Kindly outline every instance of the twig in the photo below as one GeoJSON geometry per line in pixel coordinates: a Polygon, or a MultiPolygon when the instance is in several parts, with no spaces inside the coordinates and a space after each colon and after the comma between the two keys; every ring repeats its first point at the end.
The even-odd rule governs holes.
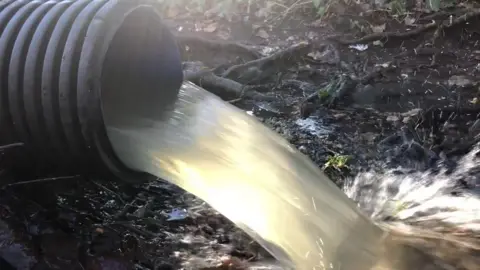
{"type": "Polygon", "coordinates": [[[261,57],[260,53],[254,49],[242,44],[234,42],[220,40],[216,40],[206,39],[201,37],[195,36],[192,34],[177,34],[176,39],[181,46],[186,46],[195,47],[199,46],[206,47],[212,50],[221,50],[230,51],[236,53],[244,54],[248,55],[254,59],[257,59],[261,57]]]}
{"type": "Polygon", "coordinates": [[[118,220],[124,217],[130,209],[134,207],[134,205],[138,200],[138,198],[135,198],[132,202],[128,203],[125,204],[123,208],[114,215],[112,216],[113,220],[118,220]]]}
{"type": "Polygon", "coordinates": [[[439,23],[435,22],[430,23],[409,31],[403,32],[392,32],[374,33],[363,37],[358,39],[350,40],[343,40],[338,37],[330,37],[329,39],[337,42],[343,45],[362,44],[371,42],[382,39],[399,38],[403,38],[412,37],[420,34],[424,32],[429,31],[435,28],[440,29],[440,31],[465,22],[475,17],[480,16],[480,9],[475,9],[462,15],[453,20],[452,22],[447,24],[443,21],[439,23]]]}
{"type": "Polygon", "coordinates": [[[389,32],[375,33],[365,36],[361,38],[350,40],[344,40],[337,37],[330,37],[327,39],[335,41],[342,45],[363,44],[383,39],[398,38],[403,38],[412,37],[433,29],[438,26],[438,23],[430,23],[425,25],[424,25],[415,29],[405,32],[389,32]]]}
{"type": "Polygon", "coordinates": [[[422,17],[418,18],[417,21],[428,21],[440,19],[445,19],[445,17],[455,16],[457,15],[466,13],[467,9],[464,8],[464,9],[457,10],[449,12],[447,11],[441,11],[422,17]]]}
{"type": "Polygon", "coordinates": [[[80,175],[75,175],[73,176],[66,176],[49,178],[35,179],[36,180],[23,181],[10,184],[9,184],[4,187],[8,187],[22,185],[26,185],[36,183],[50,182],[55,181],[69,179],[74,179],[80,177],[80,175]]]}
{"type": "Polygon", "coordinates": [[[11,148],[23,146],[25,145],[22,143],[11,143],[13,144],[9,144],[0,146],[0,151],[1,151],[11,148]]]}
{"type": "Polygon", "coordinates": [[[297,0],[297,1],[288,7],[286,7],[285,11],[284,11],[279,15],[268,21],[275,21],[280,18],[283,20],[286,16],[290,14],[293,10],[298,8],[307,4],[311,4],[311,0],[307,0],[302,2],[302,0],[297,0]]]}
{"type": "Polygon", "coordinates": [[[104,186],[92,180],[91,182],[98,187],[113,195],[117,197],[124,206],[126,203],[121,197],[120,195],[104,186]]]}

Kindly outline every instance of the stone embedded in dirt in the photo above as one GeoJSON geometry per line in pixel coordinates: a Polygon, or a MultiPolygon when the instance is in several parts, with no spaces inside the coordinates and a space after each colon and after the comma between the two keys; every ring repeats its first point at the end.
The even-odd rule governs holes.
{"type": "Polygon", "coordinates": [[[449,86],[468,87],[474,86],[477,83],[475,82],[474,82],[469,78],[467,76],[461,75],[454,75],[449,78],[448,83],[449,86]]]}
{"type": "Polygon", "coordinates": [[[420,115],[423,111],[423,110],[419,108],[414,108],[416,109],[413,109],[401,114],[403,118],[403,123],[407,124],[410,120],[412,117],[416,117],[420,116],[420,115]]]}
{"type": "Polygon", "coordinates": [[[381,24],[383,25],[372,25],[371,28],[373,33],[380,33],[384,32],[386,28],[386,24],[381,24]]]}
{"type": "Polygon", "coordinates": [[[400,121],[400,117],[396,115],[391,115],[387,116],[386,120],[389,122],[396,122],[400,121]]]}

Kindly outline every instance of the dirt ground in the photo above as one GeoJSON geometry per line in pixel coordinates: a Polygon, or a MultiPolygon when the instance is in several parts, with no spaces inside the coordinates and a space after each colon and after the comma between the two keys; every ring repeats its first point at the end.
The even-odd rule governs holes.
{"type": "MultiPolygon", "coordinates": [[[[480,96],[479,92],[480,72],[480,8],[472,4],[432,13],[418,11],[397,15],[385,10],[365,10],[360,6],[332,6],[329,14],[321,19],[311,9],[299,7],[262,15],[258,7],[226,17],[183,9],[166,9],[166,20],[177,37],[184,57],[186,77],[235,105],[250,112],[305,153],[339,185],[360,171],[402,166],[416,171],[442,167],[454,168],[457,160],[471,149],[480,139],[480,96]]],[[[4,186],[0,192],[0,269],[242,269],[274,265],[272,258],[259,246],[227,220],[193,196],[164,182],[135,186],[79,177],[4,186]]],[[[475,176],[458,180],[462,188],[474,188],[480,183],[475,176]]]]}

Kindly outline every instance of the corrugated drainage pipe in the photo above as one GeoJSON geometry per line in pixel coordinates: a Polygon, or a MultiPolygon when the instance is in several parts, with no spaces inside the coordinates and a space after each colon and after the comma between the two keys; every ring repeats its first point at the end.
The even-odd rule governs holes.
{"type": "Polygon", "coordinates": [[[126,118],[130,112],[148,117],[162,106],[172,104],[177,95],[183,79],[180,56],[173,36],[161,21],[155,1],[141,0],[79,0],[47,1],[7,0],[0,3],[0,143],[24,142],[28,159],[47,168],[61,168],[64,172],[103,173],[130,182],[138,182],[145,179],[146,174],[128,170],[114,154],[106,133],[104,122],[106,116],[124,114],[126,118]]]}

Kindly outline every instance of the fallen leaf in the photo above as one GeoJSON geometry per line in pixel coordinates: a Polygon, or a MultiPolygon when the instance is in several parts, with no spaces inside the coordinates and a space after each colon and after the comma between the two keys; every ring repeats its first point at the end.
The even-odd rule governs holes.
{"type": "Polygon", "coordinates": [[[366,44],[357,44],[353,45],[350,45],[349,48],[351,48],[355,49],[359,51],[364,51],[368,49],[368,45],[366,44]]]}
{"type": "Polygon", "coordinates": [[[405,25],[410,26],[414,25],[416,20],[416,19],[411,17],[407,15],[404,20],[405,25]]]}
{"type": "Polygon", "coordinates": [[[387,115],[386,121],[391,122],[395,122],[400,121],[400,117],[395,115],[389,115],[388,117],[387,115]]]}
{"type": "Polygon", "coordinates": [[[376,46],[380,46],[383,47],[383,44],[380,40],[376,40],[375,42],[374,40],[372,44],[376,46]]]}
{"type": "Polygon", "coordinates": [[[476,97],[469,101],[471,104],[478,104],[479,102],[478,98],[476,97]]]}
{"type": "Polygon", "coordinates": [[[381,24],[383,25],[372,25],[371,28],[374,33],[380,33],[384,32],[384,31],[386,28],[386,24],[381,24]]]}
{"type": "Polygon", "coordinates": [[[313,51],[315,52],[311,52],[306,55],[308,56],[315,60],[320,60],[325,57],[326,53],[322,53],[318,51],[313,51]]]}
{"type": "Polygon", "coordinates": [[[219,24],[215,22],[213,23],[212,23],[204,27],[203,30],[204,32],[211,33],[217,30],[218,25],[219,24]]]}
{"type": "Polygon", "coordinates": [[[252,29],[255,31],[261,28],[263,26],[259,24],[252,24],[252,29]]]}
{"type": "Polygon", "coordinates": [[[230,33],[228,31],[220,30],[219,32],[218,30],[217,36],[224,40],[229,40],[230,38],[230,33]]]}
{"type": "Polygon", "coordinates": [[[389,62],[385,62],[387,63],[375,64],[376,67],[388,68],[389,67],[391,63],[389,62]]]}
{"type": "Polygon", "coordinates": [[[256,36],[260,37],[264,39],[268,39],[269,37],[269,35],[265,30],[261,29],[257,32],[256,36]]]}

